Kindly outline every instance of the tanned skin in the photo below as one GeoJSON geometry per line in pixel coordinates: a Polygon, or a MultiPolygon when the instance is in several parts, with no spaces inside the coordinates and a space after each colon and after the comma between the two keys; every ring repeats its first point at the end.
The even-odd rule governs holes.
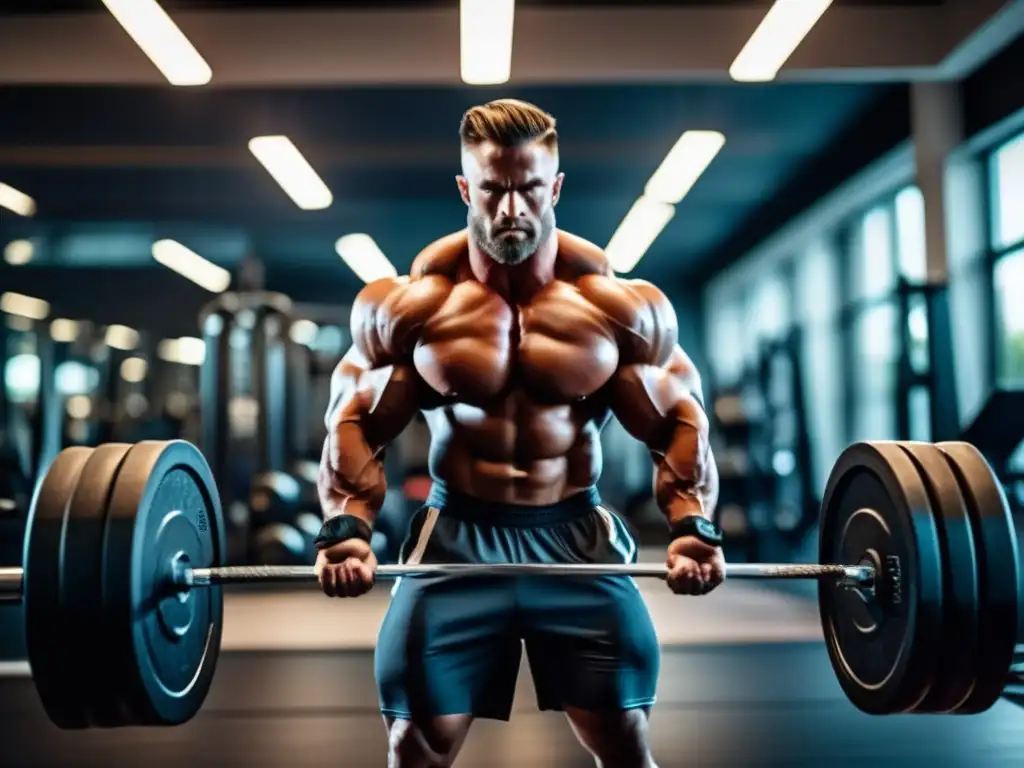
{"type": "MultiPolygon", "coordinates": [[[[717,474],[708,441],[708,421],[700,402],[700,379],[691,361],[678,345],[675,311],[660,290],[645,281],[616,279],[600,247],[555,228],[553,212],[563,183],[554,153],[538,143],[507,147],[486,143],[466,150],[458,189],[469,210],[469,226],[428,246],[415,260],[409,277],[372,282],[359,294],[351,314],[352,346],[333,374],[319,489],[325,516],[354,514],[372,525],[386,495],[381,451],[421,411],[431,430],[430,472],[450,488],[483,500],[529,505],[553,504],[595,484],[601,469],[600,430],[612,415],[651,450],[656,500],[670,522],[693,513],[710,517],[717,499],[717,474]]],[[[444,716],[429,724],[390,721],[393,766],[449,764],[468,729],[468,716],[444,716]],[[401,753],[409,743],[420,758],[402,760],[401,753]]],[[[645,754],[629,765],[654,766],[646,750],[646,714],[640,711],[607,714],[569,710],[567,714],[582,743],[599,759],[640,738],[645,754]]],[[[325,594],[341,597],[362,595],[372,587],[377,561],[366,543],[350,540],[319,552],[316,569],[325,594]]],[[[667,556],[669,588],[679,594],[707,594],[725,579],[722,552],[686,536],[670,543],[667,556]]]]}

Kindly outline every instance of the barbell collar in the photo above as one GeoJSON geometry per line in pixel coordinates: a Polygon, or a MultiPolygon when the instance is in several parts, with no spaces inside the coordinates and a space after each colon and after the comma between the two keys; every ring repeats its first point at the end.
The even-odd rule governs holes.
{"type": "Polygon", "coordinates": [[[24,570],[20,567],[0,567],[0,603],[7,602],[20,602],[23,591],[23,584],[24,570]]]}

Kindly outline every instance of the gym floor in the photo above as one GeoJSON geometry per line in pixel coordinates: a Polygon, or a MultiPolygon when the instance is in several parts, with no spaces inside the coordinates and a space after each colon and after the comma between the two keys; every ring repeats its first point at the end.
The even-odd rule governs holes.
{"type": "MultiPolygon", "coordinates": [[[[1024,710],[1004,701],[983,715],[968,717],[907,716],[876,718],[861,714],[848,703],[835,680],[822,642],[814,602],[805,594],[734,581],[708,599],[675,598],[658,583],[642,584],[664,649],[660,696],[650,730],[660,767],[857,766],[867,765],[935,768],[1003,766],[1024,761],[1024,710]]],[[[197,719],[180,728],[58,732],[43,715],[24,664],[13,662],[0,669],[0,766],[179,766],[192,764],[226,766],[384,766],[385,738],[376,703],[372,666],[373,637],[388,600],[385,588],[357,601],[330,601],[308,589],[291,593],[233,592],[226,596],[224,649],[210,696],[197,719]]],[[[537,712],[525,664],[511,723],[476,723],[457,765],[464,766],[591,766],[559,714],[537,712]]]]}

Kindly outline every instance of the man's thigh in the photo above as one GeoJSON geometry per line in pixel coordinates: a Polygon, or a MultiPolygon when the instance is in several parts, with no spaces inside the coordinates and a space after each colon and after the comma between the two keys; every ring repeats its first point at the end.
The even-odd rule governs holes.
{"type": "Polygon", "coordinates": [[[660,662],[660,649],[648,608],[633,580],[627,577],[610,576],[595,578],[563,578],[538,580],[520,587],[521,618],[529,661],[540,709],[564,710],[568,707],[589,711],[610,712],[649,708],[655,701],[660,662]]]}
{"type": "Polygon", "coordinates": [[[375,656],[375,672],[383,715],[420,722],[437,716],[467,714],[477,718],[509,719],[521,655],[521,643],[514,625],[514,593],[506,579],[465,578],[445,580],[404,578],[396,588],[379,633],[375,656]]]}

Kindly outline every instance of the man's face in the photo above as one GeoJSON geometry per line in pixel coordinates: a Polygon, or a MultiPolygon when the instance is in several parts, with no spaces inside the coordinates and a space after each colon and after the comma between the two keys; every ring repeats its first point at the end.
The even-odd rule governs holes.
{"type": "Polygon", "coordinates": [[[472,148],[464,148],[462,157],[463,173],[457,180],[462,198],[468,207],[467,223],[474,242],[495,261],[501,264],[516,265],[528,259],[555,229],[555,210],[564,176],[558,170],[558,158],[540,144],[528,144],[512,147],[501,147],[488,141],[472,148]]]}

